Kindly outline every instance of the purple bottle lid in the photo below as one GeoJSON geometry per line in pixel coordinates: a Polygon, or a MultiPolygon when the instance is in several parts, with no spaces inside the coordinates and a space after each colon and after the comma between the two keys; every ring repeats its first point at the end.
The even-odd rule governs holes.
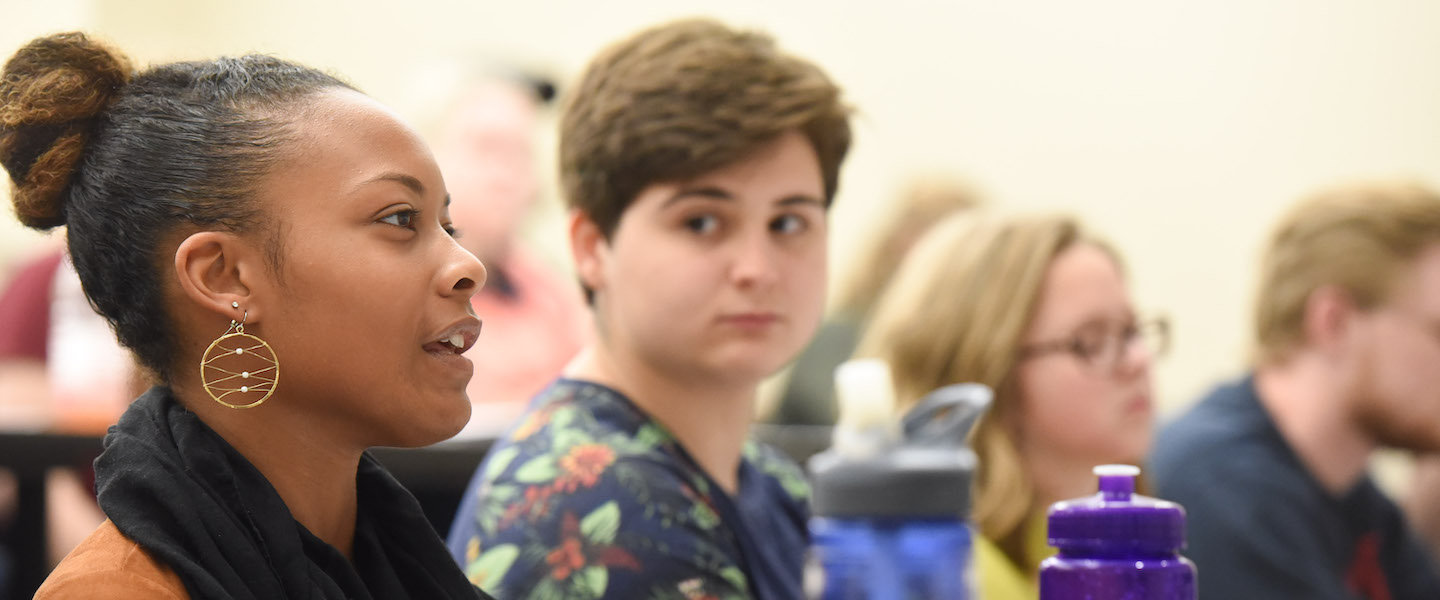
{"type": "Polygon", "coordinates": [[[1176,552],[1185,545],[1185,517],[1183,508],[1175,503],[1135,494],[1135,480],[1141,469],[1130,465],[1100,465],[1093,469],[1099,480],[1097,494],[1055,503],[1050,509],[1048,517],[1048,540],[1051,545],[1066,551],[1100,555],[1123,555],[1134,552],[1163,554],[1176,552]]]}

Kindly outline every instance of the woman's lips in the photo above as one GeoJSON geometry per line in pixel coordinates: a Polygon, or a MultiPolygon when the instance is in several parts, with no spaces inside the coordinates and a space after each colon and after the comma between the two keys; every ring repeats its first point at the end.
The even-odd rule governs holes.
{"type": "Polygon", "coordinates": [[[431,357],[439,361],[445,368],[468,381],[473,373],[473,363],[462,354],[473,346],[480,334],[481,322],[477,318],[467,315],[435,335],[432,341],[422,345],[422,349],[431,357]]]}
{"type": "Polygon", "coordinates": [[[473,374],[474,366],[472,361],[458,352],[448,344],[432,343],[424,347],[427,355],[438,362],[444,370],[452,373],[457,376],[462,377],[466,382],[473,374]]]}
{"type": "Polygon", "coordinates": [[[1143,394],[1132,397],[1127,403],[1126,408],[1128,412],[1149,412],[1152,406],[1151,397],[1147,394],[1143,394]]]}
{"type": "Polygon", "coordinates": [[[779,317],[776,313],[754,312],[749,313],[736,313],[724,315],[720,318],[720,322],[724,324],[749,330],[757,330],[767,328],[779,322],[779,317]]]}

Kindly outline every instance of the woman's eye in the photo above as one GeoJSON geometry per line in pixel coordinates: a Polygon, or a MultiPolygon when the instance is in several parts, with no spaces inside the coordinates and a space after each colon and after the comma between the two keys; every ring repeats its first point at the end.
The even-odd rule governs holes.
{"type": "Polygon", "coordinates": [[[385,223],[404,228],[412,228],[414,219],[417,215],[417,211],[411,210],[403,210],[381,218],[379,222],[385,223]]]}
{"type": "Polygon", "coordinates": [[[1103,352],[1108,342],[1108,336],[1105,332],[1092,330],[1079,332],[1072,341],[1072,351],[1083,358],[1094,358],[1103,352]]]}
{"type": "Polygon", "coordinates": [[[1078,356],[1083,359],[1089,360],[1097,358],[1104,350],[1104,342],[1099,340],[1089,340],[1081,338],[1077,338],[1072,343],[1071,351],[1078,356]]]}
{"type": "Polygon", "coordinates": [[[719,225],[719,221],[715,216],[708,215],[687,218],[684,222],[684,226],[688,229],[697,234],[707,234],[711,233],[717,229],[719,225]]]}
{"type": "Polygon", "coordinates": [[[805,230],[809,224],[803,218],[797,215],[783,215],[771,221],[770,228],[773,232],[785,234],[796,233],[805,230]]]}

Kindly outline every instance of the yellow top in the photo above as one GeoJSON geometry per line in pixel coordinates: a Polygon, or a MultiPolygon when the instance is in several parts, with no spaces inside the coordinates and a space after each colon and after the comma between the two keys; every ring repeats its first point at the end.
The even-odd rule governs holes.
{"type": "Polygon", "coordinates": [[[1038,574],[1040,562],[1056,553],[1055,549],[1048,545],[1046,535],[1046,515],[1043,511],[1028,518],[1024,525],[1026,564],[1018,565],[1007,557],[994,542],[982,535],[977,535],[975,539],[975,561],[980,597],[986,600],[1038,600],[1038,574]]]}

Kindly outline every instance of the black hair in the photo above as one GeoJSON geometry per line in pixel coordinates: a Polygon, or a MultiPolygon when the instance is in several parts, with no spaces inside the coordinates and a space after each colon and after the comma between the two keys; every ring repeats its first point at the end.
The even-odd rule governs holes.
{"type": "MultiPolygon", "coordinates": [[[[67,224],[69,252],[87,297],[141,364],[167,382],[176,353],[174,330],[162,299],[162,273],[172,258],[161,255],[167,238],[187,227],[259,234],[278,241],[278,224],[268,222],[253,199],[258,183],[282,159],[292,131],[286,114],[312,95],[331,88],[355,89],[330,74],[266,55],[164,64],[133,74],[124,56],[81,33],[63,33],[37,39],[24,46],[6,63],[0,86],[0,159],[14,183],[13,201],[20,222],[38,230],[67,224]]],[[[266,260],[278,272],[279,252],[273,242],[266,260]]]]}

